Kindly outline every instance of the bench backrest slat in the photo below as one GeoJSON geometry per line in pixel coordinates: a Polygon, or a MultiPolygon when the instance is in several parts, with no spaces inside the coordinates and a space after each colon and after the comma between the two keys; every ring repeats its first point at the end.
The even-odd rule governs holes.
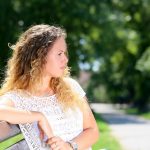
{"type": "Polygon", "coordinates": [[[0,150],[6,150],[7,147],[7,150],[29,150],[29,148],[21,133],[21,131],[18,125],[13,125],[8,123],[4,121],[0,121],[0,150]],[[16,141],[16,137],[18,138],[16,141]]]}
{"type": "Polygon", "coordinates": [[[0,142],[4,140],[17,134],[21,132],[18,126],[16,125],[12,125],[4,121],[1,121],[0,124],[0,142]]]}

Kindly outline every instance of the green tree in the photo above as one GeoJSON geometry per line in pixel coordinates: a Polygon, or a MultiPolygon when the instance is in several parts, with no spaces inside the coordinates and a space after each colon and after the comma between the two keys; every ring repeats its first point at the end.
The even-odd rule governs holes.
{"type": "MultiPolygon", "coordinates": [[[[65,1],[55,0],[51,1],[47,0],[32,0],[28,1],[16,0],[7,0],[3,1],[0,1],[0,45],[1,49],[0,54],[0,68],[3,70],[7,60],[12,51],[7,47],[8,43],[15,43],[20,33],[25,30],[30,26],[34,24],[46,23],[50,24],[61,25],[67,30],[68,36],[67,40],[70,60],[69,65],[72,66],[72,72],[74,75],[78,75],[81,68],[90,72],[92,75],[88,89],[87,88],[90,99],[103,100],[101,101],[110,100],[113,102],[119,102],[123,103],[125,102],[132,103],[139,107],[140,110],[144,109],[150,101],[149,90],[150,86],[148,81],[150,77],[149,72],[149,49],[150,45],[149,42],[150,38],[149,34],[150,28],[150,1],[146,0],[133,0],[129,1],[121,0],[78,0],[74,1],[64,0],[65,1]]],[[[3,72],[2,70],[0,77],[3,78],[3,72]]]]}

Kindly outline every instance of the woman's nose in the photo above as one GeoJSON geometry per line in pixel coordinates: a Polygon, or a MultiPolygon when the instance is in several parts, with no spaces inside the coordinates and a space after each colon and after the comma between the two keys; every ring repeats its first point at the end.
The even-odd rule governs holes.
{"type": "Polygon", "coordinates": [[[68,58],[65,54],[63,60],[66,65],[68,62],[68,58]]]}

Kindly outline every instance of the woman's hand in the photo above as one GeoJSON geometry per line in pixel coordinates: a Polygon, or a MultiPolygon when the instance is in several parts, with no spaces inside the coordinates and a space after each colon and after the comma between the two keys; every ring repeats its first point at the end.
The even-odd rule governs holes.
{"type": "Polygon", "coordinates": [[[41,116],[39,121],[38,122],[38,127],[40,132],[40,136],[41,140],[44,138],[44,134],[47,135],[48,139],[54,136],[50,125],[48,122],[47,118],[41,113],[41,116]]]}
{"type": "Polygon", "coordinates": [[[66,142],[61,139],[60,137],[55,136],[53,137],[48,139],[46,143],[50,146],[51,150],[73,150],[69,144],[69,143],[66,142]]]}

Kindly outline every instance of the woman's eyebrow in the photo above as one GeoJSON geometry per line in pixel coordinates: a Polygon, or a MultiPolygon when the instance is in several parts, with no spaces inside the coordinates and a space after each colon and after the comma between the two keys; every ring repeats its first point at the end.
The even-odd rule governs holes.
{"type": "Polygon", "coordinates": [[[59,52],[67,52],[67,50],[59,50],[59,52]]]}

